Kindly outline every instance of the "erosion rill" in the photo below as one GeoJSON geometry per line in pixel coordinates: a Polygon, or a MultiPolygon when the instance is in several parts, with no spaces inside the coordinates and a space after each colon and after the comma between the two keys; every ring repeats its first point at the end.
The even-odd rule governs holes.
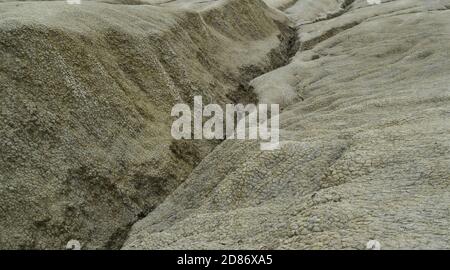
{"type": "Polygon", "coordinates": [[[0,248],[28,248],[61,249],[72,239],[80,241],[83,249],[123,248],[128,249],[364,249],[369,240],[376,239],[384,249],[425,248],[448,248],[450,244],[450,73],[450,0],[396,0],[390,1],[338,0],[118,0],[82,1],[82,5],[70,5],[63,1],[30,1],[16,2],[0,1],[0,248]],[[172,139],[170,110],[176,103],[191,103],[194,96],[202,96],[206,103],[254,102],[281,104],[280,124],[281,150],[260,152],[259,141],[176,141],[172,139]]]}
{"type": "Polygon", "coordinates": [[[0,103],[1,107],[0,124],[0,248],[64,248],[69,239],[77,239],[86,249],[120,248],[130,226],[151,211],[186,178],[199,161],[214,148],[217,142],[175,142],[170,135],[171,120],[170,111],[173,104],[191,101],[194,95],[200,95],[211,102],[222,104],[238,101],[254,100],[255,96],[246,88],[250,79],[286,64],[290,44],[295,35],[284,15],[259,1],[247,0],[226,0],[187,4],[157,5],[147,1],[146,5],[120,5],[85,1],[80,5],[69,5],[64,2],[0,2],[0,103]]]}
{"type": "Polygon", "coordinates": [[[258,142],[227,140],[221,144],[197,166],[189,177],[161,204],[145,218],[134,225],[123,249],[365,249],[369,240],[376,239],[383,249],[447,249],[450,245],[450,90],[450,61],[450,1],[396,0],[371,5],[367,0],[345,1],[318,0],[274,1],[269,2],[290,7],[284,11],[297,27],[300,48],[288,65],[258,77],[250,83],[261,102],[283,104],[284,110],[280,116],[281,151],[259,152],[258,142]]]}

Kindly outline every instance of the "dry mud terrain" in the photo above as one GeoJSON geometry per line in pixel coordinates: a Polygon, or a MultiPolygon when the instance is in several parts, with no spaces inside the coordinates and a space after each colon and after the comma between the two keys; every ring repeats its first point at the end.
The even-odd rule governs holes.
{"type": "Polygon", "coordinates": [[[368,240],[377,239],[384,249],[450,249],[450,0],[395,0],[391,1],[343,0],[124,0],[84,1],[79,5],[69,5],[64,1],[0,1],[0,249],[62,249],[70,239],[77,239],[85,249],[364,249],[368,240]],[[259,141],[245,140],[205,141],[176,141],[170,134],[172,105],[191,102],[199,94],[207,103],[249,103],[280,104],[280,151],[260,151],[259,141]]]}

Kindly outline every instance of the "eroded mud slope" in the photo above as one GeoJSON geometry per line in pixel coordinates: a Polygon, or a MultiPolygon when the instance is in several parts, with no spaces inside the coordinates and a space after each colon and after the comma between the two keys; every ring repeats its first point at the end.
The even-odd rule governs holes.
{"type": "Polygon", "coordinates": [[[0,248],[64,248],[67,240],[78,239],[85,248],[119,248],[130,225],[147,214],[181,183],[199,161],[216,145],[212,142],[174,143],[170,135],[171,122],[170,111],[174,104],[192,102],[193,95],[202,95],[206,101],[222,104],[240,99],[254,100],[255,96],[245,93],[245,85],[249,80],[284,64],[290,37],[285,16],[259,1],[247,0],[223,0],[219,1],[177,1],[168,6],[151,1],[140,3],[129,1],[106,1],[114,4],[83,1],[81,5],[68,5],[64,1],[52,2],[35,1],[17,2],[1,1],[0,8],[0,248]]]}
{"type": "Polygon", "coordinates": [[[408,0],[384,1],[379,5],[370,5],[364,0],[338,2],[341,8],[322,8],[327,1],[297,1],[285,11],[296,24],[301,48],[290,64],[260,77],[252,82],[261,102],[281,102],[285,110],[280,114],[282,150],[262,153],[257,142],[225,141],[203,160],[186,181],[155,210],[134,226],[124,248],[129,249],[200,249],[207,248],[272,249],[331,249],[340,248],[363,249],[369,240],[376,238],[384,249],[450,248],[450,16],[450,1],[422,1],[408,0]]]}

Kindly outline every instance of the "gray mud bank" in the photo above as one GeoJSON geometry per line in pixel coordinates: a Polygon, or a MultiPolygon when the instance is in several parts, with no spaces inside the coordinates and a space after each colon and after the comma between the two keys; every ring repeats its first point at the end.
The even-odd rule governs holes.
{"type": "Polygon", "coordinates": [[[370,239],[379,241],[383,249],[449,249],[450,243],[450,1],[394,0],[372,5],[366,0],[228,0],[212,1],[182,0],[172,1],[158,0],[112,1],[82,1],[82,5],[69,5],[62,1],[0,2],[0,249],[62,249],[71,238],[80,241],[84,249],[362,249],[370,239]],[[199,94],[209,103],[275,103],[281,105],[280,124],[281,150],[261,152],[257,141],[174,141],[170,133],[172,105],[190,102],[199,94]]]}

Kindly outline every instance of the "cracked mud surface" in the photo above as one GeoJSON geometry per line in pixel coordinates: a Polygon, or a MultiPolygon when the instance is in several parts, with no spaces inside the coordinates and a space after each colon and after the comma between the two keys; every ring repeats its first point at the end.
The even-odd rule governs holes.
{"type": "Polygon", "coordinates": [[[201,162],[185,182],[148,216],[134,225],[124,249],[363,249],[369,239],[377,239],[384,249],[448,249],[450,245],[450,68],[450,20],[449,1],[385,1],[380,5],[368,5],[366,1],[358,0],[350,3],[339,13],[344,1],[333,7],[324,4],[331,1],[304,1],[298,0],[284,11],[297,27],[301,48],[288,65],[263,75],[251,82],[261,102],[281,102],[285,109],[280,116],[282,150],[273,152],[260,152],[257,142],[225,141],[201,162]]]}
{"type": "Polygon", "coordinates": [[[115,0],[83,1],[81,5],[72,6],[60,1],[0,1],[0,249],[61,249],[72,239],[78,239],[85,249],[364,249],[368,240],[377,239],[384,249],[450,249],[450,0],[393,0],[370,6],[366,0],[263,0],[213,0],[115,0]],[[191,103],[194,95],[202,95],[209,103],[253,102],[281,104],[281,150],[261,152],[257,141],[174,141],[170,134],[170,110],[175,103],[191,103]]]}
{"type": "Polygon", "coordinates": [[[109,1],[114,4],[85,1],[80,5],[69,5],[60,1],[0,2],[0,228],[0,248],[36,248],[61,249],[72,239],[79,240],[85,249],[120,248],[130,226],[150,212],[187,177],[194,167],[216,146],[218,142],[175,142],[170,135],[171,120],[170,111],[174,103],[191,103],[194,95],[201,95],[208,101],[221,104],[255,98],[254,94],[234,94],[240,89],[245,88],[251,79],[285,64],[288,59],[287,51],[294,32],[284,22],[288,19],[279,12],[253,0],[205,1],[200,5],[180,5],[172,7],[153,4],[128,5],[128,1],[109,1]]]}

